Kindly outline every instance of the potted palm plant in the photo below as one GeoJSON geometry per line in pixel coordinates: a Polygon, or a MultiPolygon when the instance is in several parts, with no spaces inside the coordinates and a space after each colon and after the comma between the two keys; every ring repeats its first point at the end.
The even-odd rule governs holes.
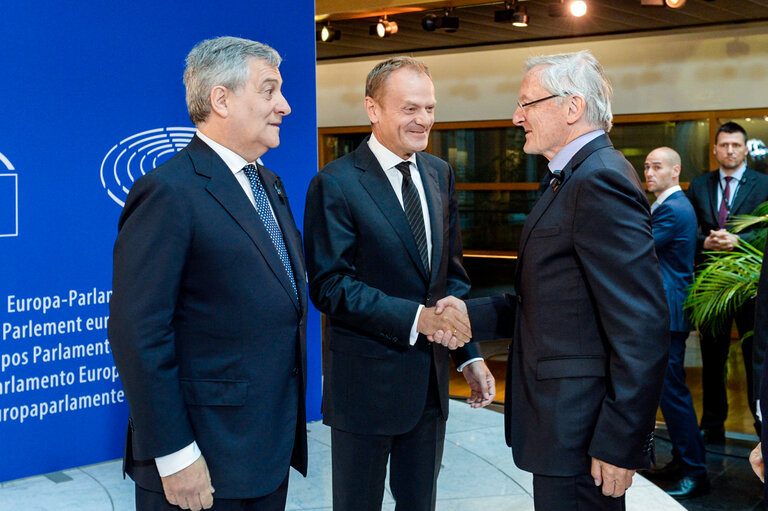
{"type": "Polygon", "coordinates": [[[698,330],[709,329],[714,330],[739,307],[756,295],[763,257],[763,248],[766,242],[766,231],[768,227],[768,201],[757,208],[752,215],[737,216],[729,224],[731,232],[738,233],[751,228],[755,234],[751,243],[741,240],[732,251],[717,251],[707,252],[708,258],[699,270],[691,287],[685,305],[688,310],[691,321],[698,330]]]}

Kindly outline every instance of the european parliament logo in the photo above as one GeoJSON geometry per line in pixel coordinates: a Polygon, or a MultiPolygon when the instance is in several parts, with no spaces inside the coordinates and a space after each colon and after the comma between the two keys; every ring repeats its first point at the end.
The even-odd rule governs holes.
{"type": "Polygon", "coordinates": [[[14,237],[18,236],[18,176],[14,171],[16,170],[7,157],[0,153],[0,237],[14,237]]]}
{"type": "Polygon", "coordinates": [[[102,185],[113,200],[122,207],[128,194],[130,188],[135,180],[166,161],[189,143],[196,132],[196,128],[178,127],[165,127],[146,131],[132,135],[117,144],[107,153],[102,162],[100,172],[102,185]]]}

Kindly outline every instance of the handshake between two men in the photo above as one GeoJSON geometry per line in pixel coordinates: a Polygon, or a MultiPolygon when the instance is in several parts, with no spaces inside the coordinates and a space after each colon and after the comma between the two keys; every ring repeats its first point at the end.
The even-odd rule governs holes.
{"type": "Polygon", "coordinates": [[[419,316],[418,323],[418,332],[427,336],[428,340],[442,345],[452,350],[459,348],[470,342],[472,335],[471,326],[466,305],[463,301],[453,296],[448,296],[438,301],[435,307],[424,308],[419,316]]]}
{"type": "MultiPolygon", "coordinates": [[[[438,301],[435,307],[425,307],[421,312],[418,319],[418,331],[427,336],[428,341],[443,345],[451,351],[462,347],[472,339],[471,326],[466,305],[463,301],[453,296],[449,296],[438,301]]],[[[470,388],[471,393],[467,401],[473,409],[487,406],[496,398],[495,379],[481,359],[474,359],[464,364],[460,369],[470,388]],[[472,363],[479,360],[481,363],[472,363]]]]}

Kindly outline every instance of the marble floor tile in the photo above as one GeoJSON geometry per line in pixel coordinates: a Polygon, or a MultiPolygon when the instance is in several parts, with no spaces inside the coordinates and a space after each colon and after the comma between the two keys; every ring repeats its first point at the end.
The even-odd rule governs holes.
{"type": "MultiPolygon", "coordinates": [[[[437,511],[533,511],[532,476],[515,466],[511,452],[504,442],[502,414],[488,410],[473,410],[463,402],[451,401],[450,417],[447,426],[445,449],[438,485],[437,511]]],[[[121,459],[64,471],[53,477],[38,476],[0,484],[0,511],[134,511],[134,489],[132,481],[122,479],[121,459]]],[[[319,421],[308,424],[309,452],[308,478],[304,477],[291,470],[287,505],[287,511],[332,511],[330,429],[319,421]]],[[[636,476],[627,498],[628,511],[670,511],[684,509],[660,489],[640,476],[636,476]]],[[[382,511],[394,511],[394,502],[387,483],[382,506],[382,511]]]]}

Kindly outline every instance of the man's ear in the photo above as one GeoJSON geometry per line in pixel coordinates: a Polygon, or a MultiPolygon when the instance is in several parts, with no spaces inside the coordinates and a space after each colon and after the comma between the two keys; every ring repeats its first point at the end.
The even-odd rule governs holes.
{"type": "Polygon", "coordinates": [[[228,109],[229,105],[228,102],[231,91],[223,86],[218,85],[213,87],[210,93],[209,98],[212,112],[220,117],[224,118],[228,117],[228,109]]]}
{"type": "Polygon", "coordinates": [[[675,177],[679,177],[679,176],[681,172],[681,165],[674,165],[672,168],[673,174],[675,177]]]}
{"type": "Polygon", "coordinates": [[[366,113],[372,125],[378,121],[380,107],[376,101],[370,96],[366,96],[364,101],[366,113]]]}
{"type": "Polygon", "coordinates": [[[582,96],[578,95],[571,95],[567,100],[568,110],[566,115],[566,119],[569,125],[577,124],[583,117],[586,110],[586,102],[582,96]]]}

